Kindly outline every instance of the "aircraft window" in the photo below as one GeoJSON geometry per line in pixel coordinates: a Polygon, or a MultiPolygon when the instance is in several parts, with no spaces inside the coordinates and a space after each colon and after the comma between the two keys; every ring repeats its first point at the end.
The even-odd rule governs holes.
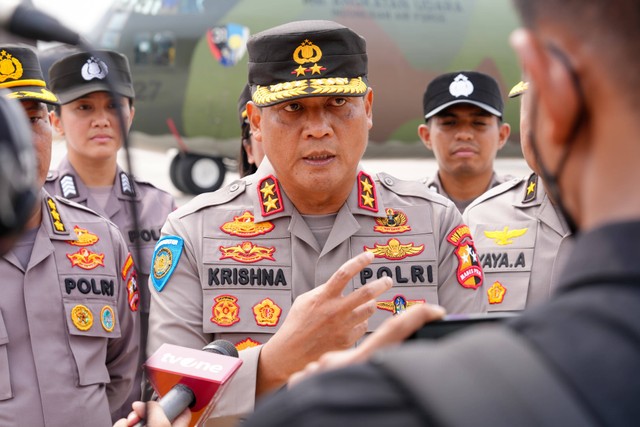
{"type": "Polygon", "coordinates": [[[134,62],[139,65],[165,65],[170,66],[174,64],[175,60],[176,39],[172,32],[160,32],[155,34],[146,33],[140,34],[136,36],[134,62]]]}

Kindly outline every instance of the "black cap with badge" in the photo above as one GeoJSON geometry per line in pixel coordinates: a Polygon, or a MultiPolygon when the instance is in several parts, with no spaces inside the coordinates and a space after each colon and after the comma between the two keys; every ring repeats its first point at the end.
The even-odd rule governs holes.
{"type": "Polygon", "coordinates": [[[38,101],[50,104],[58,104],[58,99],[52,92],[47,89],[38,58],[36,52],[30,46],[24,45],[0,45],[0,89],[6,89],[5,96],[9,98],[38,101]]]}
{"type": "Polygon", "coordinates": [[[460,71],[441,75],[430,82],[425,92],[423,100],[425,119],[428,119],[445,109],[455,104],[466,103],[475,105],[498,117],[502,117],[504,104],[497,82],[490,76],[482,73],[471,71],[460,71]]]}
{"type": "Polygon", "coordinates": [[[127,58],[123,55],[113,51],[104,50],[89,53],[85,52],[74,53],[53,63],[49,70],[49,81],[52,91],[57,95],[61,104],[65,104],[93,92],[110,90],[105,79],[108,78],[117,94],[131,99],[135,97],[129,64],[127,58]]]}
{"type": "Polygon", "coordinates": [[[368,91],[366,41],[350,29],[331,21],[312,20],[293,22],[275,27],[253,35],[247,43],[249,73],[248,78],[251,89],[253,102],[258,106],[268,106],[293,99],[317,96],[363,96],[368,91]]]}

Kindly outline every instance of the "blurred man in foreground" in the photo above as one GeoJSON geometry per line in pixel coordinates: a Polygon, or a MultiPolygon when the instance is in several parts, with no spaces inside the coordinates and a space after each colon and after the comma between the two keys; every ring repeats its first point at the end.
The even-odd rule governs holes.
{"type": "MultiPolygon", "coordinates": [[[[640,196],[637,184],[640,180],[637,164],[640,154],[638,111],[640,107],[640,9],[636,0],[516,0],[525,28],[514,31],[510,41],[520,58],[526,81],[531,81],[531,145],[540,172],[551,196],[564,214],[575,242],[552,300],[503,325],[467,331],[435,343],[418,342],[377,353],[366,362],[310,378],[259,408],[245,427],[333,425],[350,427],[399,425],[406,426],[635,426],[640,418],[638,373],[640,369],[640,265],[640,196]]],[[[424,304],[393,320],[399,332],[418,327],[422,322],[437,316],[437,311],[424,304]]],[[[391,339],[380,334],[369,344],[331,358],[337,365],[362,360],[391,339]]]]}

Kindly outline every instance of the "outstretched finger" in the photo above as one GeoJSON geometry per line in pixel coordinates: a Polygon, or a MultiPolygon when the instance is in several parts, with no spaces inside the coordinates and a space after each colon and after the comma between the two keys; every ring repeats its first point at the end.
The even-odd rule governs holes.
{"type": "Polygon", "coordinates": [[[347,261],[335,272],[323,286],[324,290],[323,291],[330,297],[341,296],[346,286],[353,277],[372,262],[374,255],[369,252],[364,252],[347,261]]]}
{"type": "Polygon", "coordinates": [[[441,319],[446,313],[445,309],[439,305],[426,304],[418,304],[410,307],[402,314],[393,317],[383,322],[377,330],[366,338],[360,346],[356,348],[359,360],[365,360],[374,352],[383,347],[400,343],[420,328],[426,323],[441,319]]]}

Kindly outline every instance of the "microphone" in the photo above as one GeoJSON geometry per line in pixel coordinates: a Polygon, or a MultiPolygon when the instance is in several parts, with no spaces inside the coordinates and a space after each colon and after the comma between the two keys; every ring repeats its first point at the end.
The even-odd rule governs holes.
{"type": "MultiPolygon", "coordinates": [[[[159,403],[168,419],[172,421],[188,407],[195,416],[192,419],[192,425],[211,411],[215,402],[214,398],[222,387],[235,373],[242,363],[238,356],[238,352],[234,345],[228,341],[222,340],[216,340],[204,347],[201,351],[167,344],[163,344],[147,361],[145,365],[151,382],[157,392],[162,395],[159,403]]],[[[134,427],[141,427],[145,425],[145,420],[141,420],[134,427]]]]}
{"type": "Polygon", "coordinates": [[[15,35],[37,40],[48,41],[56,41],[72,45],[78,45],[81,41],[80,35],[64,26],[57,20],[51,16],[32,7],[21,4],[20,0],[4,0],[5,5],[0,6],[0,27],[4,28],[15,35]]]}

